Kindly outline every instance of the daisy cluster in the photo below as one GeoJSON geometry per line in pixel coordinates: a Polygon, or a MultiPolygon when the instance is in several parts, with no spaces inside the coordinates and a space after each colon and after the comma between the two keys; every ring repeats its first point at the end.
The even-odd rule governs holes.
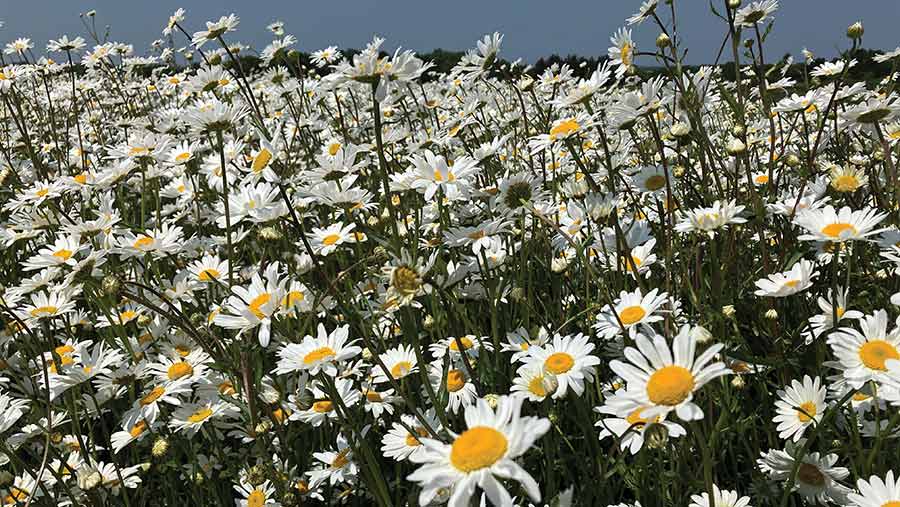
{"type": "MultiPolygon", "coordinates": [[[[848,28],[851,47],[835,62],[818,62],[807,52],[800,81],[790,61],[766,62],[762,48],[779,6],[776,0],[725,2],[719,13],[735,70],[684,67],[675,28],[677,2],[646,0],[611,38],[607,60],[581,77],[565,64],[541,72],[499,58],[503,35],[487,35],[446,74],[407,50],[384,51],[381,37],[346,56],[335,46],[302,56],[281,21],[269,25],[274,40],[253,58],[234,38],[240,19],[234,14],[200,24],[176,10],[146,57],[97,34],[94,11],[83,16],[92,43],[65,36],[47,43],[44,56],[27,37],[7,43],[0,71],[0,434],[0,505],[352,505],[645,506],[737,507],[781,505],[900,507],[900,228],[900,106],[893,72],[879,82],[852,81],[863,25],[848,28]],[[637,49],[631,30],[659,28],[655,48],[637,49]],[[642,77],[637,60],[666,70],[656,77],[642,77]]],[[[900,49],[874,57],[896,71],[900,49]]]]}

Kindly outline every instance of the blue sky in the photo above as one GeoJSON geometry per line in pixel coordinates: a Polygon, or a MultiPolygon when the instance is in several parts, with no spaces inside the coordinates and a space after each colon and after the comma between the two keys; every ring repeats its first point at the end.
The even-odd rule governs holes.
{"type": "MultiPolygon", "coordinates": [[[[403,47],[425,52],[438,47],[459,50],[470,48],[483,34],[498,31],[506,35],[501,55],[507,59],[524,58],[527,62],[552,53],[592,56],[605,54],[609,37],[640,4],[639,0],[465,0],[442,1],[424,0],[342,0],[320,1],[298,0],[38,0],[24,1],[2,0],[0,42],[6,43],[19,36],[30,36],[41,49],[48,39],[64,35],[85,35],[78,14],[96,8],[98,25],[111,25],[111,39],[134,44],[139,53],[157,38],[170,13],[179,7],[187,8],[187,30],[201,29],[204,21],[234,12],[242,19],[235,38],[260,50],[271,40],[264,26],[277,19],[286,22],[286,31],[299,38],[298,50],[311,51],[333,44],[342,47],[361,47],[376,34],[387,38],[386,48],[403,47]]],[[[845,27],[859,19],[866,27],[864,46],[889,50],[900,45],[896,24],[900,18],[900,0],[782,0],[775,28],[765,48],[771,60],[789,52],[798,56],[804,46],[819,56],[830,57],[846,46],[845,27]]],[[[688,63],[711,63],[717,53],[725,29],[723,22],[711,14],[708,0],[676,0],[679,13],[679,33],[689,49],[688,63]]],[[[634,29],[639,48],[651,48],[657,32],[649,22],[634,29]]],[[[719,7],[724,0],[713,0],[719,7]]]]}

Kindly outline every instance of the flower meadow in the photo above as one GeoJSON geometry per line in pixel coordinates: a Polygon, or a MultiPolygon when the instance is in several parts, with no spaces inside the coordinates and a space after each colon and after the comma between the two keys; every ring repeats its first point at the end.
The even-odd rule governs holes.
{"type": "Polygon", "coordinates": [[[250,66],[234,13],[209,22],[176,10],[148,52],[108,39],[96,28],[94,11],[82,16],[87,38],[63,36],[40,49],[27,37],[6,44],[0,69],[0,243],[0,506],[304,505],[637,507],[900,506],[900,102],[896,88],[900,48],[873,56],[892,71],[873,80],[852,79],[851,68],[864,64],[862,23],[849,26],[840,58],[766,61],[766,37],[777,29],[777,0],[712,2],[722,36],[718,65],[687,68],[678,35],[678,1],[645,0],[610,38],[609,56],[593,69],[553,65],[542,71],[501,59],[503,35],[487,35],[446,72],[408,50],[383,51],[380,37],[358,52],[331,47],[302,56],[280,21],[268,26],[274,38],[250,66]],[[633,30],[659,34],[653,47],[635,47],[633,30]]]}

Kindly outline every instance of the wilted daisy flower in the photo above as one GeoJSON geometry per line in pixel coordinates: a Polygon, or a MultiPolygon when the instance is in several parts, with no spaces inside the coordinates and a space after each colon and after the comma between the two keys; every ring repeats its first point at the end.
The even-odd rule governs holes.
{"type": "Polygon", "coordinates": [[[761,297],[786,297],[804,291],[812,285],[812,280],[818,276],[819,272],[815,270],[815,264],[805,259],[802,259],[794,264],[790,270],[785,272],[772,274],[766,278],[755,281],[755,285],[759,288],[754,294],[761,297]]]}
{"type": "Polygon", "coordinates": [[[690,331],[690,326],[684,325],[675,337],[671,349],[663,336],[655,335],[652,340],[639,333],[635,339],[638,348],[626,347],[625,356],[630,363],[614,360],[609,364],[612,370],[627,381],[624,395],[649,408],[641,412],[642,417],[649,418],[659,416],[663,417],[673,410],[681,420],[689,421],[703,418],[703,411],[693,401],[693,393],[711,380],[732,373],[723,362],[709,363],[722,348],[721,344],[711,345],[695,359],[696,337],[690,331]]]}
{"type": "Polygon", "coordinates": [[[423,486],[419,496],[419,503],[424,506],[433,500],[440,489],[447,488],[453,490],[449,500],[450,505],[466,505],[479,486],[494,505],[512,505],[512,497],[497,478],[510,479],[519,482],[533,501],[540,501],[541,496],[538,484],[515,460],[527,452],[551,427],[548,419],[520,415],[522,399],[503,396],[498,399],[496,411],[482,398],[477,404],[467,408],[465,416],[468,429],[458,435],[452,434],[453,440],[450,444],[424,437],[420,440],[426,448],[425,452],[410,457],[410,461],[422,465],[407,478],[423,486]]]}
{"type": "Polygon", "coordinates": [[[791,441],[786,442],[784,450],[771,449],[766,453],[761,453],[761,458],[757,460],[758,468],[773,481],[786,482],[791,479],[795,466],[797,470],[793,486],[793,490],[799,493],[804,499],[814,502],[834,502],[839,503],[844,500],[850,490],[838,482],[849,476],[849,472],[846,468],[834,466],[838,459],[836,454],[821,455],[817,452],[806,453],[802,457],[798,456],[806,441],[802,439],[796,443],[791,441]]]}
{"type": "Polygon", "coordinates": [[[813,379],[806,375],[801,382],[796,380],[792,381],[790,386],[783,390],[778,391],[779,400],[775,402],[777,413],[773,421],[778,424],[779,437],[785,439],[792,439],[796,442],[801,438],[808,427],[819,423],[827,406],[825,402],[827,388],[821,385],[821,380],[818,376],[813,379]]]}

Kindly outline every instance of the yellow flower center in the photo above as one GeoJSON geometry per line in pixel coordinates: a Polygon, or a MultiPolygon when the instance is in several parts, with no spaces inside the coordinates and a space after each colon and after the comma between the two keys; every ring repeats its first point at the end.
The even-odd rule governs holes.
{"type": "Polygon", "coordinates": [[[191,364],[187,362],[183,361],[173,363],[168,369],[167,372],[167,377],[171,380],[177,380],[184,377],[192,374],[194,370],[191,364]]]}
{"type": "Polygon", "coordinates": [[[235,395],[236,391],[231,381],[226,380],[219,384],[217,389],[220,394],[227,395],[235,395]]]}
{"type": "Polygon", "coordinates": [[[791,288],[796,288],[800,281],[798,280],[789,280],[785,282],[784,285],[791,288]]]}
{"type": "Polygon", "coordinates": [[[143,434],[147,428],[147,424],[144,420],[140,420],[129,430],[129,434],[130,434],[132,438],[136,438],[143,434]]]}
{"type": "Polygon", "coordinates": [[[384,401],[380,394],[376,391],[370,390],[364,391],[364,393],[368,401],[376,403],[384,401]]]}
{"type": "Polygon", "coordinates": [[[257,174],[267,167],[269,163],[272,158],[272,154],[267,148],[263,148],[257,155],[254,159],[252,165],[252,171],[257,174]]]}
{"type": "Polygon", "coordinates": [[[265,493],[259,489],[255,489],[247,496],[247,507],[263,507],[265,503],[266,499],[265,493]]]}
{"type": "Polygon", "coordinates": [[[539,375],[540,376],[536,376],[529,381],[528,388],[529,392],[535,395],[540,397],[544,397],[547,395],[547,391],[544,385],[544,377],[539,375]]]}
{"type": "Polygon", "coordinates": [[[272,296],[268,293],[262,293],[253,299],[248,306],[248,308],[258,319],[262,319],[266,316],[261,309],[262,306],[268,303],[272,296]]]}
{"type": "Polygon", "coordinates": [[[452,392],[456,392],[463,388],[466,384],[466,380],[464,374],[459,370],[454,369],[448,371],[447,378],[447,387],[448,391],[452,392]]]}
{"type": "Polygon", "coordinates": [[[570,118],[560,122],[556,126],[552,127],[549,133],[552,140],[562,136],[567,136],[579,130],[580,129],[580,125],[575,118],[570,118]]]}
{"type": "Polygon", "coordinates": [[[198,276],[198,280],[205,282],[211,281],[219,278],[220,274],[218,270],[211,268],[207,268],[200,272],[198,276]]]}
{"type": "Polygon", "coordinates": [[[55,258],[56,257],[62,261],[67,261],[72,257],[73,253],[72,251],[64,248],[59,250],[58,250],[52,254],[55,258]]]}
{"type": "Polygon", "coordinates": [[[414,430],[416,432],[415,436],[413,433],[408,433],[405,440],[407,446],[411,447],[415,447],[421,445],[419,438],[422,437],[427,437],[428,433],[426,429],[421,427],[415,427],[414,430]]]}
{"type": "Polygon", "coordinates": [[[306,354],[303,359],[304,364],[308,365],[323,361],[327,361],[336,356],[336,352],[329,347],[320,347],[306,354]]]}
{"type": "Polygon", "coordinates": [[[837,238],[841,236],[845,231],[850,231],[851,234],[856,234],[857,230],[852,224],[846,223],[832,223],[822,228],[821,233],[829,237],[833,238],[837,238]]]}
{"type": "Polygon", "coordinates": [[[336,234],[329,234],[322,239],[322,243],[327,246],[329,246],[333,245],[339,241],[340,239],[340,235],[336,234]]]}
{"type": "Polygon", "coordinates": [[[881,507],[900,507],[900,500],[894,500],[882,504],[881,507]]]}
{"type": "Polygon", "coordinates": [[[647,394],[651,402],[658,405],[675,406],[685,400],[692,392],[695,384],[693,374],[683,366],[671,365],[662,368],[653,373],[647,383],[647,394]]]}
{"type": "Polygon", "coordinates": [[[140,405],[145,406],[149,405],[155,402],[165,393],[165,389],[161,386],[157,386],[147,394],[139,400],[140,405]]]}
{"type": "Polygon", "coordinates": [[[832,181],[832,187],[841,192],[852,192],[856,190],[860,187],[860,181],[855,175],[847,174],[848,175],[843,175],[836,178],[832,181]]]}
{"type": "Polygon", "coordinates": [[[405,376],[409,373],[413,366],[410,362],[406,361],[401,361],[394,365],[391,369],[391,374],[393,378],[398,379],[405,376]]]}
{"type": "Polygon", "coordinates": [[[768,175],[760,175],[754,178],[755,183],[759,184],[763,184],[768,183],[769,179],[768,175]]]}
{"type": "Polygon", "coordinates": [[[460,343],[465,351],[473,346],[472,340],[466,337],[461,337],[457,339],[455,338],[450,340],[449,348],[454,351],[459,352],[459,346],[458,342],[460,343]]]}
{"type": "Polygon", "coordinates": [[[75,176],[74,175],[74,180],[78,183],[82,185],[84,185],[87,181],[87,174],[85,173],[81,173],[75,176]]]}
{"type": "Polygon", "coordinates": [[[900,353],[895,346],[884,340],[874,340],[864,343],[859,350],[859,356],[864,365],[870,369],[882,371],[886,370],[885,362],[889,359],[900,360],[900,353]]]}
{"type": "Polygon", "coordinates": [[[283,302],[284,306],[293,306],[293,305],[303,301],[305,297],[304,293],[300,291],[289,291],[285,298],[283,302]]]}
{"type": "Polygon", "coordinates": [[[333,403],[328,400],[323,400],[313,403],[312,407],[314,412],[321,413],[327,413],[333,411],[333,403]]]}
{"type": "MultiPolygon", "coordinates": [[[[651,422],[648,418],[641,417],[641,413],[648,407],[639,407],[629,413],[626,417],[626,421],[631,425],[637,428],[641,428],[649,422],[651,422]]],[[[652,422],[658,422],[659,420],[659,416],[656,416],[652,422]]]]}
{"type": "Polygon", "coordinates": [[[637,323],[646,316],[646,312],[641,305],[637,305],[624,308],[619,314],[619,318],[622,322],[623,325],[631,325],[637,323]]]}
{"type": "Polygon", "coordinates": [[[201,422],[205,420],[211,416],[213,412],[209,407],[203,407],[188,416],[187,420],[192,423],[197,423],[201,422]]]}
{"type": "Polygon", "coordinates": [[[183,152],[178,154],[174,159],[178,162],[183,162],[187,160],[191,157],[191,153],[189,152],[183,152]]]}
{"type": "Polygon", "coordinates": [[[341,148],[341,144],[339,143],[331,143],[328,148],[328,152],[330,156],[335,156],[337,153],[341,148]]]}
{"type": "Polygon", "coordinates": [[[47,306],[43,306],[35,308],[30,311],[31,317],[50,316],[55,315],[58,310],[56,306],[49,305],[47,306]]]}
{"type": "Polygon", "coordinates": [[[335,469],[339,469],[345,466],[349,463],[349,458],[348,460],[347,456],[351,450],[348,448],[338,453],[333,460],[331,464],[331,468],[335,469]]]}
{"type": "Polygon", "coordinates": [[[153,243],[153,239],[147,236],[141,236],[133,243],[133,247],[137,249],[141,249],[149,247],[153,243]]]}
{"type": "Polygon", "coordinates": [[[814,416],[815,416],[817,411],[817,407],[815,403],[811,401],[806,402],[802,403],[797,411],[797,416],[801,423],[805,423],[811,421],[814,416]]]}
{"type": "Polygon", "coordinates": [[[489,467],[504,457],[508,448],[508,442],[505,436],[494,428],[479,426],[468,429],[453,442],[450,455],[451,464],[460,471],[467,473],[489,467]]]}
{"type": "Polygon", "coordinates": [[[575,364],[574,358],[570,354],[563,352],[556,352],[547,358],[544,363],[544,368],[548,371],[556,375],[562,374],[568,372],[575,364]]]}

